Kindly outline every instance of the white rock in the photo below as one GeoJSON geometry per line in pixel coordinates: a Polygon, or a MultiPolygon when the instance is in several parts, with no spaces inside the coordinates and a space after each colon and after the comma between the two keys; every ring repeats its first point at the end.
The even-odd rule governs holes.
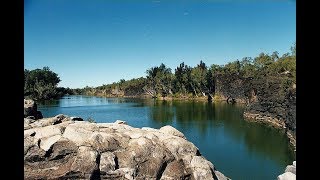
{"type": "Polygon", "coordinates": [[[92,135],[92,133],[96,130],[98,130],[98,127],[93,124],[95,123],[91,123],[84,121],[74,121],[77,123],[71,124],[68,126],[66,128],[63,134],[63,137],[68,139],[72,141],[78,145],[79,146],[88,144],[88,140],[92,135]]]}
{"type": "Polygon", "coordinates": [[[211,172],[212,169],[213,171],[213,166],[210,162],[206,160],[201,156],[193,156],[193,157],[191,161],[190,166],[194,171],[193,170],[193,175],[195,179],[209,179],[213,178],[211,172]]]}
{"type": "Polygon", "coordinates": [[[207,161],[203,156],[194,156],[191,161],[190,166],[190,167],[194,168],[207,169],[214,169],[214,168],[211,162],[207,161]]]}
{"type": "Polygon", "coordinates": [[[192,143],[182,138],[175,137],[175,138],[166,139],[166,140],[160,142],[163,142],[166,148],[168,148],[171,153],[175,156],[177,157],[178,156],[191,154],[192,155],[196,155],[196,153],[198,150],[196,146],[192,143]]]}
{"type": "MultiPolygon", "coordinates": [[[[70,168],[70,170],[75,172],[77,171],[82,172],[86,172],[88,176],[89,176],[95,171],[93,170],[97,170],[99,167],[95,166],[97,165],[96,161],[98,153],[90,147],[82,146],[80,147],[79,147],[77,155],[75,160],[72,164],[70,168]]],[[[91,177],[88,177],[89,178],[91,179],[91,177]]]]}
{"type": "Polygon", "coordinates": [[[32,132],[32,129],[35,133],[35,134],[34,138],[37,139],[35,140],[40,139],[53,136],[56,135],[61,135],[63,131],[63,127],[55,125],[51,125],[49,126],[41,127],[30,129],[32,132]]]}
{"type": "MultiPolygon", "coordinates": [[[[160,130],[151,128],[135,128],[118,121],[117,123],[92,123],[85,121],[72,121],[71,118],[65,118],[58,116],[63,120],[53,121],[60,123],[43,127],[32,128],[24,131],[25,176],[29,179],[46,179],[50,178],[57,179],[66,179],[70,178],[79,179],[91,179],[99,176],[104,179],[180,179],[189,174],[191,179],[207,179],[211,180],[216,176],[220,180],[228,179],[221,173],[215,170],[212,163],[198,154],[198,148],[191,142],[187,141],[183,133],[170,126],[164,126],[160,130]],[[163,176],[158,177],[162,170],[166,172],[163,176]],[[51,147],[52,151],[48,152],[51,147]]],[[[48,118],[41,124],[49,124],[53,122],[52,118],[48,118]]]]}
{"type": "Polygon", "coordinates": [[[144,130],[149,131],[155,132],[153,131],[158,131],[158,130],[153,128],[147,127],[143,127],[140,129],[144,130]]]}
{"type": "Polygon", "coordinates": [[[143,136],[143,133],[142,132],[132,131],[127,131],[125,132],[124,133],[124,134],[129,136],[130,138],[135,139],[139,138],[143,136]]]}
{"type": "Polygon", "coordinates": [[[53,136],[41,139],[40,145],[40,149],[41,148],[46,151],[50,149],[51,146],[61,138],[61,135],[55,135],[53,136]]]}
{"type": "Polygon", "coordinates": [[[218,171],[214,171],[216,176],[217,176],[218,180],[228,180],[231,179],[225,176],[225,175],[218,171]]]}
{"type": "Polygon", "coordinates": [[[119,144],[117,140],[116,140],[114,136],[108,133],[102,132],[93,132],[90,136],[89,138],[84,141],[83,140],[84,144],[89,144],[93,147],[99,151],[103,151],[102,152],[110,150],[117,150],[115,149],[119,148],[119,144]]]}
{"type": "Polygon", "coordinates": [[[296,174],[296,167],[292,165],[288,165],[285,170],[285,172],[293,172],[291,173],[296,174]]]}
{"type": "Polygon", "coordinates": [[[118,120],[117,120],[113,123],[118,124],[126,124],[127,125],[126,121],[118,120]]]}
{"type": "Polygon", "coordinates": [[[180,137],[186,139],[183,133],[182,133],[176,129],[171,126],[167,125],[167,126],[162,127],[158,130],[161,132],[163,132],[163,133],[172,135],[180,137]]]}
{"type": "Polygon", "coordinates": [[[277,177],[277,180],[296,180],[296,175],[290,172],[286,172],[282,174],[277,177]]]}
{"type": "Polygon", "coordinates": [[[115,155],[113,153],[109,152],[106,152],[101,154],[100,165],[100,171],[106,171],[104,172],[113,171],[115,170],[116,163],[115,162],[115,155]]]}

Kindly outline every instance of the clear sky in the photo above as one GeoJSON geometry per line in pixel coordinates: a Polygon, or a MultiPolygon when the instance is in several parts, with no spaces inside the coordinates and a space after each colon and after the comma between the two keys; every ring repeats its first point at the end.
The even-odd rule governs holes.
{"type": "Polygon", "coordinates": [[[250,1],[250,0],[227,1],[209,0],[190,1],[174,0],[136,0],[29,0],[25,0],[24,15],[24,68],[30,70],[47,66],[59,75],[61,81],[58,86],[74,88],[81,88],[87,85],[94,87],[118,81],[122,78],[126,80],[147,75],[145,71],[150,67],[159,66],[162,62],[173,70],[182,62],[193,67],[202,60],[208,65],[215,64],[221,65],[245,57],[254,57],[263,52],[270,54],[276,50],[281,54],[290,52],[290,48],[296,41],[296,2],[291,0],[250,1]]]}

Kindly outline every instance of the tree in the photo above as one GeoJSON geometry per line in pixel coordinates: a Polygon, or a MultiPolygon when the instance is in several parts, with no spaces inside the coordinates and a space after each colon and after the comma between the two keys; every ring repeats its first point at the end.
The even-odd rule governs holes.
{"type": "Polygon", "coordinates": [[[215,90],[215,79],[213,70],[211,68],[207,71],[206,78],[206,82],[208,91],[208,95],[214,94],[215,90]]]}
{"type": "MultiPolygon", "coordinates": [[[[258,57],[254,58],[254,59],[253,63],[256,70],[258,70],[254,73],[256,78],[257,77],[263,78],[262,77],[271,75],[273,72],[273,67],[275,63],[276,62],[274,58],[273,58],[267,54],[263,53],[260,53],[258,57]]],[[[274,57],[276,54],[275,52],[274,57]]]]}
{"type": "Polygon", "coordinates": [[[41,69],[29,70],[25,69],[24,74],[24,95],[36,99],[48,99],[57,98],[58,94],[57,88],[57,84],[61,81],[57,74],[49,69],[49,67],[43,67],[43,69],[41,69]]]}
{"type": "Polygon", "coordinates": [[[227,64],[224,66],[225,72],[229,73],[230,74],[235,74],[239,75],[241,66],[240,61],[236,60],[238,61],[231,62],[227,64]]]}
{"type": "Polygon", "coordinates": [[[120,79],[119,84],[118,82],[119,86],[119,89],[122,90],[124,88],[122,87],[125,82],[125,79],[120,79]]]}
{"type": "Polygon", "coordinates": [[[190,92],[191,90],[190,81],[189,81],[191,78],[191,69],[193,69],[189,66],[184,64],[184,62],[183,62],[175,69],[175,73],[174,75],[175,79],[174,84],[174,90],[175,94],[176,92],[185,93],[183,94],[190,92]]]}
{"type": "MultiPolygon", "coordinates": [[[[289,87],[291,83],[295,83],[296,69],[296,56],[295,43],[291,48],[291,53],[286,53],[280,56],[277,50],[270,55],[261,52],[257,57],[253,58],[249,57],[245,57],[241,60],[232,61],[224,65],[219,65],[213,64],[208,68],[206,64],[202,61],[194,67],[189,66],[182,62],[175,68],[174,75],[171,71],[171,69],[162,63],[158,66],[152,67],[146,70],[147,77],[129,80],[120,79],[118,82],[93,88],[84,88],[80,93],[110,95],[123,93],[132,96],[143,95],[147,94],[153,97],[173,95],[176,97],[192,94],[195,96],[204,95],[212,96],[215,92],[215,90],[220,91],[222,84],[224,89],[231,89],[237,86],[235,84],[244,82],[253,85],[258,83],[267,81],[270,82],[274,79],[285,79],[289,87]]],[[[25,73],[25,92],[31,89],[26,82],[33,81],[30,77],[30,71],[26,70],[25,73]]]]}
{"type": "Polygon", "coordinates": [[[151,95],[154,97],[158,94],[160,94],[164,97],[168,95],[168,94],[172,94],[172,84],[173,76],[171,72],[171,69],[166,67],[162,62],[159,67],[153,67],[149,69],[146,71],[147,75],[147,86],[143,89],[147,92],[146,93],[151,95]]]}
{"type": "Polygon", "coordinates": [[[240,62],[240,69],[242,76],[246,78],[251,77],[253,77],[255,73],[256,69],[254,65],[253,64],[253,59],[250,57],[247,57],[243,58],[240,62]]]}
{"type": "Polygon", "coordinates": [[[207,80],[207,67],[203,61],[201,60],[199,64],[194,68],[192,68],[191,75],[191,80],[190,82],[193,90],[196,96],[198,96],[197,92],[200,92],[204,97],[207,91],[208,93],[207,80]]]}

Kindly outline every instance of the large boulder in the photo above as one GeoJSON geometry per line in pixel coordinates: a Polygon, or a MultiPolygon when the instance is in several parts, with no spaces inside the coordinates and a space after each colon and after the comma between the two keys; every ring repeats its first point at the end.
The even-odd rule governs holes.
{"type": "Polygon", "coordinates": [[[68,124],[73,123],[76,121],[83,121],[83,119],[79,118],[68,117],[68,116],[61,114],[60,114],[53,117],[48,118],[44,118],[35,120],[34,119],[24,118],[24,129],[26,130],[34,128],[43,127],[52,125],[59,124],[58,126],[61,126],[65,128],[68,124]]]}
{"type": "Polygon", "coordinates": [[[29,100],[24,99],[24,117],[30,119],[39,119],[43,118],[42,114],[41,112],[37,110],[37,105],[34,101],[29,99],[29,100]]]}
{"type": "Polygon", "coordinates": [[[198,149],[193,143],[189,142],[183,134],[173,127],[167,126],[159,129],[147,128],[134,128],[121,121],[114,123],[91,123],[86,121],[82,121],[62,115],[55,116],[57,117],[43,119],[35,121],[28,121],[28,127],[24,133],[24,160],[25,179],[135,179],[160,179],[164,180],[185,179],[216,179],[220,180],[229,179],[216,169],[213,164],[204,158],[200,153],[198,149]]]}

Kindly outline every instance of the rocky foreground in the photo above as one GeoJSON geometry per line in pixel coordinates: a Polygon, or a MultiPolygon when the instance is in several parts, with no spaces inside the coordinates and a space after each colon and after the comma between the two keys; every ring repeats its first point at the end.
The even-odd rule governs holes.
{"type": "Polygon", "coordinates": [[[44,118],[36,120],[29,118],[24,118],[24,171],[25,179],[161,179],[165,180],[188,179],[215,179],[222,180],[229,179],[217,170],[212,163],[205,159],[200,153],[198,149],[193,143],[189,142],[183,134],[171,126],[165,126],[159,129],[147,128],[135,128],[128,125],[123,121],[117,121],[114,123],[92,123],[84,121],[80,118],[74,118],[63,115],[58,115],[51,118],[44,118]]]}

